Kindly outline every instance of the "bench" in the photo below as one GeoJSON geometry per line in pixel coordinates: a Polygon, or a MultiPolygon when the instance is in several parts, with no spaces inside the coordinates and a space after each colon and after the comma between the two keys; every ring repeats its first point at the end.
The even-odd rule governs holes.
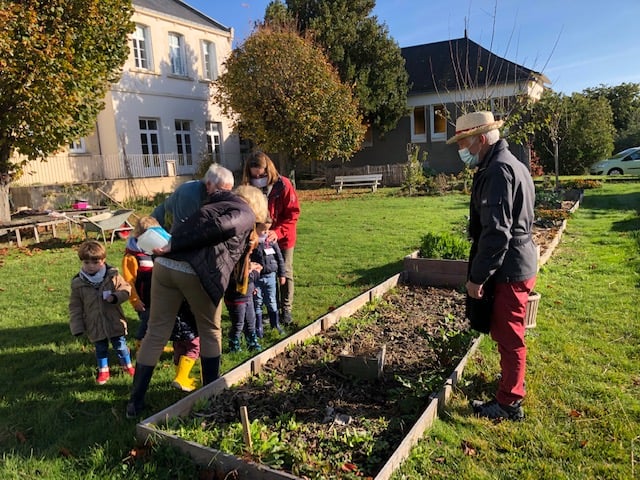
{"type": "Polygon", "coordinates": [[[374,193],[380,184],[382,179],[382,174],[369,174],[365,175],[354,175],[336,176],[334,182],[333,187],[336,188],[336,192],[340,193],[344,187],[370,187],[374,193]]]}

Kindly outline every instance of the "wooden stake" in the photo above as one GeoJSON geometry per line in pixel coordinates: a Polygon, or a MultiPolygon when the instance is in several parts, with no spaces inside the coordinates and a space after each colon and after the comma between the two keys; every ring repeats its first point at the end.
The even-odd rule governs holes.
{"type": "Polygon", "coordinates": [[[250,425],[247,407],[242,405],[240,408],[240,414],[243,431],[244,441],[249,450],[252,450],[252,442],[250,429],[250,425]]]}

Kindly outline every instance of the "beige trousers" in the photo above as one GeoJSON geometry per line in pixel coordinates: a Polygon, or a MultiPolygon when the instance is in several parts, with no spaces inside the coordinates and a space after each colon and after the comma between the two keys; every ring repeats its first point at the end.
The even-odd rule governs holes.
{"type": "Polygon", "coordinates": [[[202,286],[198,276],[171,269],[155,262],[152,275],[151,294],[151,306],[147,332],[136,357],[138,363],[151,366],[156,365],[171,335],[178,311],[184,297],[187,301],[195,318],[200,338],[200,353],[202,357],[217,357],[221,355],[222,349],[222,333],[221,329],[222,299],[216,307],[202,286]]]}

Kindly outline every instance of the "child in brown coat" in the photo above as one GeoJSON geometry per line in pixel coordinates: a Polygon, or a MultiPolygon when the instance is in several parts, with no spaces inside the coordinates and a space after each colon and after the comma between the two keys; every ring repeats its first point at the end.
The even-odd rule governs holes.
{"type": "Polygon", "coordinates": [[[121,305],[129,299],[131,287],[118,272],[118,270],[106,264],[106,250],[100,242],[93,240],[87,240],[79,246],[78,255],[82,263],[80,272],[74,276],[71,282],[71,291],[69,305],[71,333],[75,336],[85,334],[94,345],[98,367],[97,383],[103,386],[109,379],[108,350],[110,341],[117,354],[119,362],[126,373],[133,376],[134,372],[130,356],[130,352],[126,344],[127,324],[121,305]]]}

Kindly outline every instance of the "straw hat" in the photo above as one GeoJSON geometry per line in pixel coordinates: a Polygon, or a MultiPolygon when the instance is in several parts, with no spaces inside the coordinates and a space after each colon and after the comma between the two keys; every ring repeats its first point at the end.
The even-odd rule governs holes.
{"type": "Polygon", "coordinates": [[[462,115],[456,120],[456,131],[454,136],[447,140],[446,144],[451,144],[470,136],[482,134],[494,129],[498,129],[505,123],[501,120],[495,121],[492,111],[481,111],[479,112],[474,112],[462,115]]]}

